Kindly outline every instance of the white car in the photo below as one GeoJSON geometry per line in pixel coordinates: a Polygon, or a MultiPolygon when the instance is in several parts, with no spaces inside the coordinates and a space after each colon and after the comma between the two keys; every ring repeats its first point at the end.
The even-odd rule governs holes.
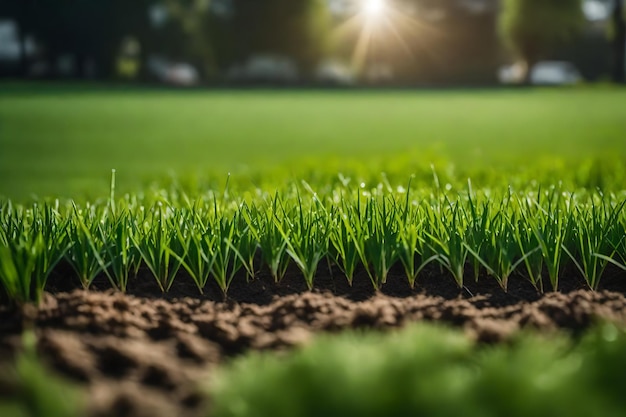
{"type": "Polygon", "coordinates": [[[355,78],[354,74],[348,66],[339,62],[331,60],[328,60],[321,63],[317,68],[315,72],[315,78],[320,83],[330,85],[353,85],[355,82],[355,78]]]}
{"type": "MultiPolygon", "coordinates": [[[[578,69],[572,63],[565,61],[541,61],[534,65],[530,71],[529,78],[530,84],[535,85],[574,85],[584,80],[578,69]]],[[[501,67],[498,73],[498,77],[501,83],[506,84],[518,84],[523,82],[524,75],[526,71],[524,64],[517,63],[512,65],[501,67]]]]}
{"type": "Polygon", "coordinates": [[[530,74],[530,82],[534,85],[573,85],[581,82],[583,78],[579,71],[572,63],[564,61],[544,61],[536,64],[533,67],[530,74]]]}
{"type": "Polygon", "coordinates": [[[190,64],[182,62],[171,62],[159,56],[153,56],[148,59],[147,65],[149,70],[158,80],[167,84],[184,87],[190,87],[198,84],[200,80],[200,76],[198,70],[190,64]]]}

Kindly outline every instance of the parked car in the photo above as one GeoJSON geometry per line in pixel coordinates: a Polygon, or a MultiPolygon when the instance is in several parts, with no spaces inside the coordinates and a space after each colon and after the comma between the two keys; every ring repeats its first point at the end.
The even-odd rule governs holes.
{"type": "MultiPolygon", "coordinates": [[[[572,63],[565,61],[541,61],[536,64],[530,69],[529,80],[530,84],[535,85],[572,85],[580,82],[584,79],[578,70],[572,63]]],[[[522,83],[526,72],[525,64],[517,63],[515,64],[501,67],[498,73],[498,77],[501,83],[506,84],[517,84],[522,83]]]]}
{"type": "Polygon", "coordinates": [[[298,71],[294,62],[287,57],[270,55],[257,55],[251,57],[244,64],[231,67],[226,74],[227,80],[238,82],[247,82],[292,83],[298,81],[298,71]]]}
{"type": "Polygon", "coordinates": [[[355,84],[355,77],[353,71],[346,65],[334,60],[328,60],[319,64],[316,70],[315,75],[316,81],[322,84],[331,85],[342,85],[347,86],[355,84]]]}
{"type": "Polygon", "coordinates": [[[544,61],[536,64],[533,67],[530,74],[530,82],[534,85],[572,85],[581,82],[583,78],[579,71],[572,63],[564,61],[544,61]]]}
{"type": "Polygon", "coordinates": [[[161,57],[153,56],[148,59],[148,69],[158,80],[167,84],[184,87],[194,86],[198,84],[200,80],[200,76],[197,69],[193,65],[182,62],[171,62],[161,57]]]}

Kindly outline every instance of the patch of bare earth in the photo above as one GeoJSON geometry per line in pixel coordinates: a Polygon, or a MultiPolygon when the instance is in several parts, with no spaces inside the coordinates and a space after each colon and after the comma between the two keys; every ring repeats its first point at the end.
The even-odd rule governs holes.
{"type": "MultiPolygon", "coordinates": [[[[211,406],[198,389],[198,382],[210,374],[212,368],[227,359],[251,350],[283,350],[306,343],[314,333],[366,328],[383,329],[397,328],[416,321],[442,322],[465,329],[468,335],[481,342],[492,343],[504,340],[522,328],[534,328],[545,332],[563,328],[577,335],[600,318],[626,324],[625,275],[613,272],[599,292],[588,291],[577,279],[563,280],[561,292],[540,294],[523,280],[514,280],[508,292],[503,291],[489,279],[460,287],[434,269],[428,271],[413,290],[396,270],[381,291],[374,291],[365,274],[360,273],[351,287],[329,271],[317,277],[316,289],[308,292],[294,270],[277,286],[265,276],[250,283],[237,277],[226,301],[217,288],[207,287],[203,297],[183,278],[169,294],[161,295],[152,284],[133,285],[127,295],[104,287],[89,291],[66,288],[47,293],[40,308],[28,307],[19,310],[0,308],[0,348],[11,354],[19,349],[20,335],[25,328],[33,328],[37,336],[38,350],[48,365],[86,388],[90,396],[89,416],[179,416],[188,417],[204,415],[211,406]]],[[[137,282],[150,283],[147,277],[137,282]]]]}

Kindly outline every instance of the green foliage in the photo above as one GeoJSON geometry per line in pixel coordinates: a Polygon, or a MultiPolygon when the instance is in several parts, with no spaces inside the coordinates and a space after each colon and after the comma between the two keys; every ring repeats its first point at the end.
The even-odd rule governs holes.
{"type": "Polygon", "coordinates": [[[523,60],[530,66],[543,57],[555,43],[566,40],[581,29],[584,23],[584,18],[581,0],[504,0],[503,7],[499,21],[500,31],[504,39],[523,60]]]}
{"type": "Polygon", "coordinates": [[[330,18],[327,6],[318,0],[266,0],[261,2],[254,0],[239,0],[234,8],[233,15],[230,21],[232,41],[240,59],[249,57],[250,55],[267,53],[286,56],[294,59],[304,73],[310,73],[323,56],[328,44],[326,39],[330,31],[330,18]]]}
{"type": "Polygon", "coordinates": [[[603,325],[590,334],[579,345],[561,336],[542,337],[524,333],[510,343],[493,346],[476,346],[459,332],[422,324],[390,335],[353,333],[336,336],[322,336],[311,345],[285,356],[255,353],[235,361],[216,374],[209,385],[214,407],[211,415],[219,417],[345,416],[356,415],[365,417],[423,415],[438,417],[463,415],[468,416],[537,416],[554,417],[599,415],[620,416],[626,403],[620,390],[624,381],[626,334],[612,325],[603,325]]]}

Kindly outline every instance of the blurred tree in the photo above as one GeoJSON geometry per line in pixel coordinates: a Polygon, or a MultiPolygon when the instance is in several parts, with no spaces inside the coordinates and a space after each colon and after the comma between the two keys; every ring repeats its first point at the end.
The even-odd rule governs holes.
{"type": "Polygon", "coordinates": [[[536,62],[542,59],[554,44],[565,40],[581,30],[584,24],[584,15],[582,9],[581,0],[503,0],[502,9],[499,20],[499,26],[501,34],[505,41],[525,64],[525,82],[529,81],[530,70],[536,62]]]}
{"type": "Polygon", "coordinates": [[[612,15],[614,37],[613,35],[614,51],[613,78],[616,83],[624,83],[626,80],[626,24],[624,14],[624,7],[623,0],[614,0],[613,12],[612,15]]]}
{"type": "Polygon", "coordinates": [[[169,14],[174,18],[188,42],[183,45],[192,61],[199,62],[205,76],[210,78],[234,63],[243,61],[255,54],[266,54],[285,55],[295,60],[302,70],[309,70],[319,60],[325,50],[325,35],[328,31],[328,10],[324,0],[165,0],[169,14]]]}
{"type": "Polygon", "coordinates": [[[165,0],[168,12],[178,24],[182,34],[186,41],[180,44],[179,48],[185,49],[186,54],[190,60],[199,63],[202,72],[207,78],[211,78],[216,75],[217,69],[217,64],[215,55],[211,29],[216,20],[211,10],[212,0],[165,0]]]}
{"type": "Polygon", "coordinates": [[[233,13],[231,21],[231,25],[234,54],[234,59],[241,61],[254,54],[270,54],[283,55],[292,58],[305,73],[311,71],[316,63],[321,59],[327,49],[327,38],[329,31],[330,18],[327,3],[323,0],[233,0],[233,13]]]}

